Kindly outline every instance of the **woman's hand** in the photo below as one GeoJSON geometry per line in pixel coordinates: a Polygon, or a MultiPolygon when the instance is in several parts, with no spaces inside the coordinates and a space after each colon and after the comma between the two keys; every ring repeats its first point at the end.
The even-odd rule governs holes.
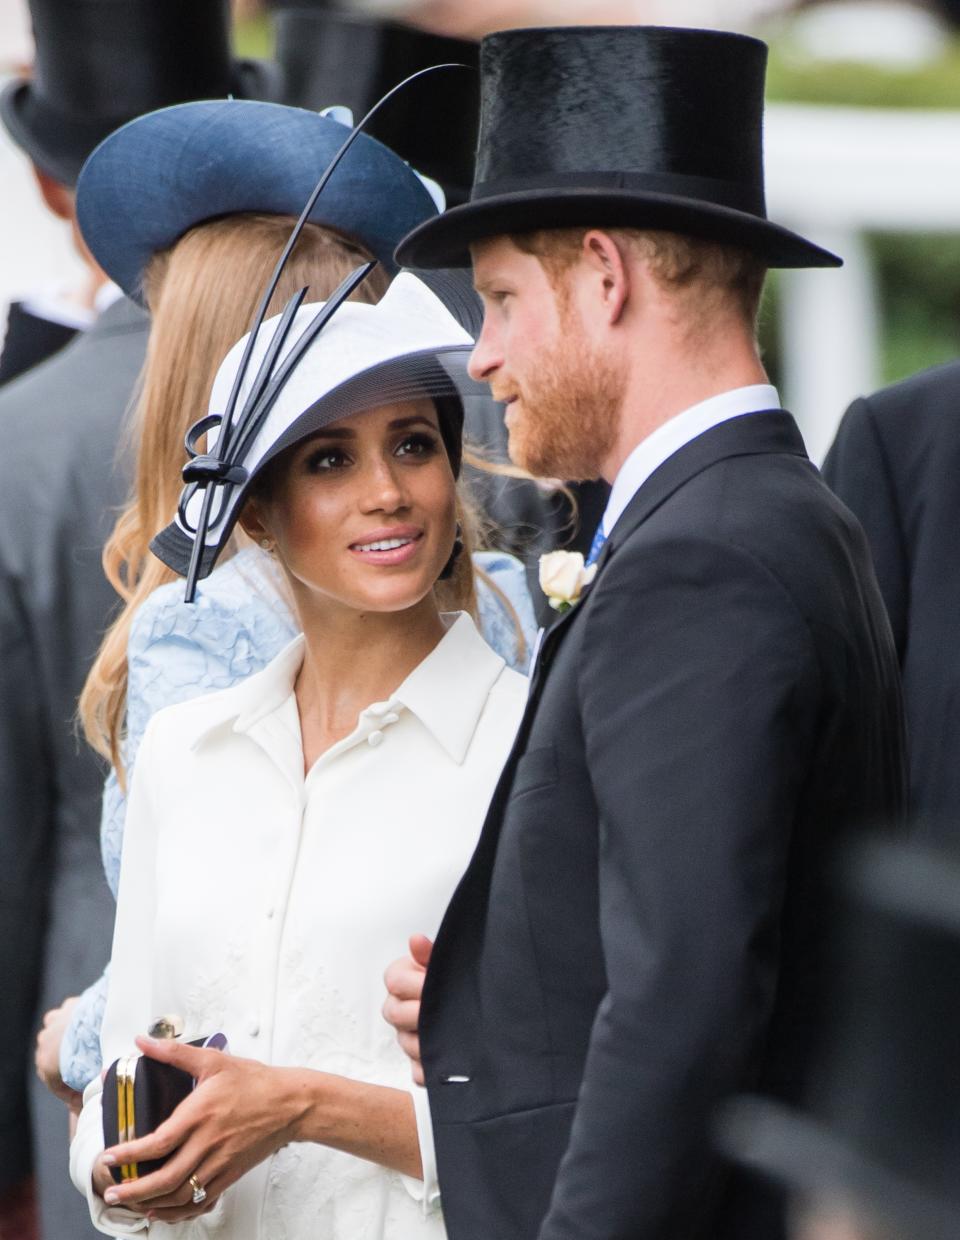
{"type": "Polygon", "coordinates": [[[152,1220],[174,1223],[208,1213],[228,1186],[292,1139],[304,1106],[297,1087],[294,1071],[170,1041],[139,1037],[136,1043],[146,1056],[182,1069],[197,1079],[197,1087],[151,1135],[108,1149],[102,1157],[106,1166],[170,1157],[162,1168],[137,1180],[105,1186],[103,1196],[106,1203],[136,1210],[152,1220]],[[194,1205],[191,1177],[207,1191],[203,1202],[194,1205]]]}
{"type": "Polygon", "coordinates": [[[82,1095],[67,1085],[62,1079],[60,1071],[60,1049],[64,1034],[77,1001],[77,997],[69,997],[57,1008],[49,1010],[43,1018],[42,1026],[37,1035],[35,1051],[35,1066],[38,1077],[49,1090],[66,1104],[74,1114],[79,1113],[82,1103],[82,1095]]]}
{"type": "Polygon", "coordinates": [[[415,1084],[423,1086],[425,1082],[420,1055],[418,1028],[422,991],[433,944],[425,935],[414,935],[409,940],[410,956],[395,961],[385,970],[384,981],[389,995],[381,1008],[384,1019],[395,1029],[398,1042],[411,1061],[411,1072],[415,1084]]]}

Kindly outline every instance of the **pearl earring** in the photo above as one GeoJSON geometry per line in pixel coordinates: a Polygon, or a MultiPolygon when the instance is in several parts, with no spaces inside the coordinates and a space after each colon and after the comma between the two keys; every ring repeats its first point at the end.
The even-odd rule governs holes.
{"type": "Polygon", "coordinates": [[[263,550],[267,552],[272,552],[273,548],[273,544],[269,538],[262,538],[260,541],[260,545],[263,550]]]}

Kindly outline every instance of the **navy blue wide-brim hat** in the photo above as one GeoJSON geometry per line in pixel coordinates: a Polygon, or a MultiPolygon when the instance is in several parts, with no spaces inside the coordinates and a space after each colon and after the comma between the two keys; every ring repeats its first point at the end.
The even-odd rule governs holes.
{"type": "MultiPolygon", "coordinates": [[[[337,121],[303,109],[250,100],[213,100],[176,105],[137,118],[105,138],[85,163],[77,185],[77,218],[86,244],[103,270],[131,297],[142,302],[142,276],[153,255],[170,247],[193,226],[217,217],[251,212],[299,216],[324,170],[347,138],[349,130],[337,121]]],[[[438,213],[435,203],[416,173],[396,154],[377,140],[361,133],[335,170],[309,218],[364,247],[392,273],[397,270],[392,255],[401,237],[438,213]]]]}

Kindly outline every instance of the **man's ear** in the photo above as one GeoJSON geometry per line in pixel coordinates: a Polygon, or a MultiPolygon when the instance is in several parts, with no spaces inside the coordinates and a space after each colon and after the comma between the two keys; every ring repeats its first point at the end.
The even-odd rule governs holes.
{"type": "Polygon", "coordinates": [[[75,213],[75,195],[73,190],[57,181],[33,164],[33,172],[44,203],[52,213],[63,220],[73,221],[75,213]]]}
{"type": "Polygon", "coordinates": [[[587,232],[583,239],[583,258],[591,269],[600,277],[601,300],[610,325],[616,324],[622,318],[630,293],[630,272],[616,241],[609,233],[595,229],[587,232]]]}

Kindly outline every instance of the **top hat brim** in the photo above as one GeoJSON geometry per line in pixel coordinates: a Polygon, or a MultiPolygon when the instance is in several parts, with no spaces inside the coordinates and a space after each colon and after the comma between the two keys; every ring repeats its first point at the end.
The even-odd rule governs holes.
{"type": "Polygon", "coordinates": [[[46,123],[37,105],[30,81],[11,81],[0,93],[0,118],[13,141],[41,171],[63,185],[74,186],[85,156],[103,137],[102,123],[85,121],[70,116],[57,125],[46,123]]]}
{"type": "MultiPolygon", "coordinates": [[[[135,118],[131,113],[110,118],[67,115],[46,106],[37,94],[30,79],[9,82],[0,93],[0,119],[15,143],[41,171],[60,184],[75,187],[84,162],[93,150],[112,132],[135,118]]],[[[252,60],[234,61],[232,69],[232,89],[238,98],[272,98],[280,90],[276,68],[268,62],[252,60]]]]}
{"type": "Polygon", "coordinates": [[[580,227],[617,227],[668,231],[742,247],[773,268],[841,267],[843,259],[786,228],[745,211],[665,193],[589,187],[529,189],[484,197],[451,209],[414,229],[397,248],[397,262],[408,267],[461,267],[470,265],[469,245],[485,239],[545,229],[580,227]]]}
{"type": "Polygon", "coordinates": [[[960,1233],[960,1209],[903,1178],[896,1169],[879,1165],[814,1117],[762,1098],[748,1097],[730,1103],[720,1117],[717,1128],[719,1147],[738,1163],[784,1185],[807,1200],[846,1201],[862,1208],[866,1217],[892,1224],[897,1234],[909,1235],[914,1240],[955,1240],[960,1233]]]}

